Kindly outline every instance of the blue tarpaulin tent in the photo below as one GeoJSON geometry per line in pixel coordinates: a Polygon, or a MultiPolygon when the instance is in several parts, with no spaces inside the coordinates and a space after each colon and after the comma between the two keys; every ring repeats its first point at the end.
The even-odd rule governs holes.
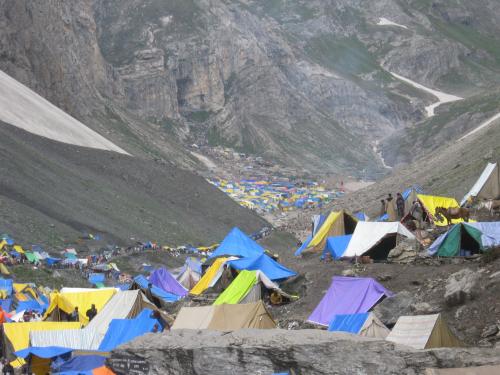
{"type": "Polygon", "coordinates": [[[235,260],[229,262],[230,267],[239,270],[259,270],[263,272],[269,279],[273,280],[277,280],[284,279],[295,276],[297,273],[285,267],[271,258],[265,254],[262,254],[255,257],[252,257],[235,260]]]}
{"type": "Polygon", "coordinates": [[[82,356],[77,356],[70,359],[54,369],[57,374],[70,374],[72,373],[77,374],[81,374],[94,369],[104,366],[106,357],[98,355],[80,355],[82,356]]]}
{"type": "Polygon", "coordinates": [[[4,299],[0,300],[0,305],[4,311],[10,312],[11,311],[12,299],[10,298],[6,299],[4,299]]]}
{"type": "Polygon", "coordinates": [[[360,221],[366,221],[366,217],[367,218],[365,213],[363,212],[358,212],[353,215],[360,221]]]}
{"type": "Polygon", "coordinates": [[[312,235],[309,235],[305,241],[303,243],[296,251],[294,255],[297,256],[299,256],[302,252],[304,250],[307,248],[309,244],[312,239],[312,235]]]}
{"type": "Polygon", "coordinates": [[[209,258],[232,255],[233,256],[243,257],[242,258],[255,256],[264,253],[264,249],[258,243],[253,240],[239,229],[235,227],[230,232],[224,239],[216,250],[211,254],[209,258]]]}
{"type": "Polygon", "coordinates": [[[333,259],[338,259],[342,257],[353,235],[344,235],[342,236],[338,236],[328,237],[326,243],[321,259],[324,259],[326,253],[330,253],[333,259]]]}
{"type": "Polygon", "coordinates": [[[365,322],[368,317],[369,313],[359,313],[357,314],[351,314],[335,315],[331,321],[328,328],[329,331],[336,331],[347,332],[355,334],[359,333],[365,322]]]}
{"type": "Polygon", "coordinates": [[[93,284],[100,283],[104,283],[105,281],[105,274],[101,273],[91,273],[88,278],[88,281],[93,284]]]}
{"type": "Polygon", "coordinates": [[[149,309],[144,309],[135,319],[113,319],[109,325],[108,330],[99,347],[99,351],[111,351],[120,345],[152,331],[155,325],[158,325],[159,332],[163,328],[157,319],[151,317],[153,311],[149,309]]]}
{"type": "Polygon", "coordinates": [[[63,259],[58,258],[48,257],[46,260],[47,264],[49,265],[53,265],[61,261],[63,259]]]}
{"type": "Polygon", "coordinates": [[[41,358],[51,358],[69,353],[73,351],[73,349],[59,347],[53,346],[49,346],[47,347],[31,347],[18,351],[14,353],[17,357],[26,358],[30,355],[34,355],[41,358]]]}
{"type": "MultiPolygon", "coordinates": [[[[165,291],[153,285],[151,289],[153,295],[169,303],[178,301],[181,297],[165,291]]],[[[148,289],[148,287],[149,281],[143,275],[139,275],[134,278],[134,282],[142,289],[148,289]]]]}
{"type": "Polygon", "coordinates": [[[5,290],[9,296],[10,295],[12,294],[13,284],[13,280],[11,279],[0,279],[0,290],[5,290]]]}
{"type": "Polygon", "coordinates": [[[16,312],[19,312],[25,310],[31,310],[39,312],[42,312],[46,306],[41,306],[39,302],[35,300],[29,300],[27,301],[18,301],[17,305],[16,312]]]}

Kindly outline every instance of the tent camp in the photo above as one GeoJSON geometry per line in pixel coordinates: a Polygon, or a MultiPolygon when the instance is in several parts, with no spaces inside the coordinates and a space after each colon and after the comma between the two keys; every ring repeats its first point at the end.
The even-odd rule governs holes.
{"type": "Polygon", "coordinates": [[[435,255],[447,257],[456,256],[469,256],[483,251],[487,248],[500,245],[500,222],[482,222],[480,223],[463,223],[453,225],[448,231],[437,238],[428,250],[429,255],[435,255]]]}
{"type": "Polygon", "coordinates": [[[231,268],[238,270],[259,270],[263,272],[270,280],[281,280],[289,278],[297,275],[297,273],[285,267],[271,258],[265,254],[261,254],[256,256],[229,261],[228,263],[231,268]]]}
{"type": "MultiPolygon", "coordinates": [[[[163,304],[167,304],[175,302],[183,297],[166,291],[152,284],[151,292],[155,300],[151,301],[158,305],[163,304]]],[[[133,279],[134,281],[130,288],[133,289],[141,289],[145,294],[148,289],[148,286],[150,282],[147,278],[142,275],[138,275],[133,279]]]]}
{"type": "Polygon", "coordinates": [[[321,259],[325,258],[327,254],[330,254],[333,259],[340,259],[344,254],[353,235],[344,235],[341,236],[328,237],[321,259]]]}
{"type": "Polygon", "coordinates": [[[187,295],[188,291],[172,276],[166,268],[161,268],[156,270],[150,275],[149,280],[152,284],[158,287],[166,292],[182,297],[187,295]]]}
{"type": "Polygon", "coordinates": [[[328,237],[339,236],[348,234],[352,234],[355,230],[358,220],[357,218],[343,210],[338,212],[331,212],[311,240],[307,246],[307,248],[302,251],[302,254],[311,253],[317,253],[322,252],[325,247],[326,243],[328,237]]]}
{"type": "Polygon", "coordinates": [[[359,222],[345,251],[342,257],[351,257],[364,255],[369,256],[375,260],[386,260],[388,254],[397,244],[401,237],[405,237],[409,239],[415,239],[415,236],[399,222],[359,222]]]}
{"type": "Polygon", "coordinates": [[[282,296],[289,299],[294,299],[296,298],[284,292],[261,271],[254,271],[242,270],[232,282],[219,296],[215,301],[213,305],[246,303],[255,302],[261,300],[262,287],[276,292],[282,296]]]}
{"type": "Polygon", "coordinates": [[[459,347],[464,346],[449,329],[446,323],[439,313],[431,315],[407,316],[400,316],[394,327],[386,339],[397,344],[409,346],[416,349],[425,349],[445,347],[459,347]]]}
{"type": "Polygon", "coordinates": [[[353,314],[369,312],[373,307],[385,297],[392,297],[393,293],[389,291],[372,278],[357,278],[353,277],[333,276],[331,285],[328,290],[318,305],[308,319],[309,322],[325,326],[329,325],[335,315],[353,314]]]}
{"type": "Polygon", "coordinates": [[[187,258],[185,264],[182,268],[179,273],[176,277],[177,280],[185,289],[190,290],[198,283],[201,278],[202,269],[201,268],[201,263],[198,259],[192,258],[187,258]]]}
{"type": "Polygon", "coordinates": [[[360,336],[385,339],[390,331],[371,311],[367,313],[349,314],[339,315],[335,315],[329,325],[328,331],[343,332],[347,332],[360,335],[360,336]]]}
{"type": "Polygon", "coordinates": [[[196,307],[182,307],[171,329],[173,330],[180,329],[204,329],[229,331],[247,328],[268,329],[276,328],[276,324],[265,307],[262,301],[256,301],[258,302],[233,305],[228,304],[196,307]]]}
{"type": "Polygon", "coordinates": [[[246,257],[250,257],[262,254],[266,250],[253,240],[238,228],[234,227],[224,239],[214,252],[209,256],[209,259],[212,258],[224,256],[235,256],[243,258],[246,257]]]}
{"type": "Polygon", "coordinates": [[[410,188],[406,189],[402,194],[402,196],[405,201],[405,214],[406,214],[411,211],[410,210],[413,204],[417,199],[418,201],[418,194],[424,194],[423,190],[420,186],[416,185],[415,185],[410,188]]]}
{"type": "Polygon", "coordinates": [[[61,313],[70,314],[73,312],[75,307],[79,307],[79,312],[80,322],[84,325],[88,324],[89,320],[85,313],[90,308],[93,303],[99,313],[116,292],[116,289],[89,289],[88,291],[63,293],[59,293],[55,292],[50,295],[50,304],[44,316],[44,320],[57,321],[61,321],[62,319],[61,313]]]}
{"type": "MultiPolygon", "coordinates": [[[[436,207],[455,208],[459,207],[458,202],[453,198],[447,197],[418,194],[417,196],[420,203],[424,211],[424,219],[429,221],[437,226],[447,226],[447,220],[442,216],[440,221],[435,215],[436,207]]],[[[452,224],[460,223],[464,221],[463,219],[453,219],[452,224]]]]}
{"type": "Polygon", "coordinates": [[[497,163],[488,163],[480,176],[471,189],[464,197],[461,202],[461,206],[464,206],[468,200],[481,199],[496,199],[500,198],[500,171],[497,163]]]}

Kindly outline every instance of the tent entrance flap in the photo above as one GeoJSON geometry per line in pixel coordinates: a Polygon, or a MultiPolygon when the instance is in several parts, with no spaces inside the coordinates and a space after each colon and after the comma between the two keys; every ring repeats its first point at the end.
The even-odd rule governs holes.
{"type": "Polygon", "coordinates": [[[345,229],[343,234],[347,235],[352,234],[353,234],[357,224],[357,220],[355,220],[352,216],[347,214],[344,211],[343,217],[344,215],[344,227],[345,229]]]}
{"type": "Polygon", "coordinates": [[[397,233],[393,233],[387,235],[377,244],[363,255],[368,256],[375,261],[387,260],[388,255],[391,250],[396,246],[397,242],[397,233]]]}

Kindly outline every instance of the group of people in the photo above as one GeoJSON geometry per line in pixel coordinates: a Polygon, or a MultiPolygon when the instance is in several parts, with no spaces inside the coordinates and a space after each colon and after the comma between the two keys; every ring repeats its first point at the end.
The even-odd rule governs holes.
{"type": "Polygon", "coordinates": [[[395,201],[390,192],[386,199],[381,199],[381,205],[380,216],[388,215],[388,221],[399,221],[404,217],[405,213],[405,201],[401,193],[397,193],[395,201]]]}
{"type": "MultiPolygon", "coordinates": [[[[97,314],[97,310],[95,306],[95,304],[92,304],[90,308],[86,311],[86,315],[90,322],[97,314]]],[[[71,321],[75,322],[79,322],[80,320],[79,311],[78,306],[76,306],[73,311],[70,315],[68,320],[71,321]]]]}

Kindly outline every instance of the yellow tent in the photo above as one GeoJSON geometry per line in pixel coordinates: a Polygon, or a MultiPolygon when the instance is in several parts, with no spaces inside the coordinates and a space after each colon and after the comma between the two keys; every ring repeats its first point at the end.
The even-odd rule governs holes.
{"type": "Polygon", "coordinates": [[[75,307],[78,307],[80,322],[84,325],[88,324],[89,321],[86,315],[87,310],[90,309],[92,304],[94,304],[98,312],[101,310],[116,292],[116,289],[94,289],[96,290],[81,292],[57,293],[52,293],[50,297],[50,304],[44,316],[44,320],[57,308],[68,314],[72,313],[75,307]]]}
{"type": "Polygon", "coordinates": [[[7,266],[2,263],[0,263],[0,273],[3,275],[10,275],[10,271],[8,270],[7,266]]]}
{"type": "MultiPolygon", "coordinates": [[[[80,322],[23,322],[21,323],[4,323],[3,326],[5,339],[10,343],[10,349],[14,352],[25,349],[25,348],[29,347],[29,332],[36,331],[71,329],[80,329],[80,322]]],[[[25,360],[19,359],[13,362],[13,366],[19,366],[23,364],[25,360]]],[[[5,341],[4,344],[8,344],[5,341]]]]}
{"type": "MultiPolygon", "coordinates": [[[[435,211],[437,207],[452,208],[458,208],[459,206],[458,202],[453,198],[447,197],[418,194],[417,196],[423,208],[430,217],[430,220],[437,226],[447,226],[447,220],[443,217],[440,222],[435,216],[435,211]]],[[[463,219],[453,219],[452,224],[460,223],[464,221],[463,219]]]]}
{"type": "Polygon", "coordinates": [[[5,240],[2,240],[0,243],[0,251],[2,250],[7,243],[5,240]]]}
{"type": "Polygon", "coordinates": [[[313,252],[315,253],[322,252],[325,246],[327,237],[344,235],[353,233],[358,220],[353,216],[343,210],[338,212],[331,212],[314,236],[307,247],[302,253],[313,252]]]}
{"type": "Polygon", "coordinates": [[[14,250],[20,254],[24,254],[24,250],[23,250],[22,246],[18,245],[15,245],[13,248],[14,250]]]}
{"type": "Polygon", "coordinates": [[[224,264],[228,258],[217,258],[211,266],[207,270],[203,276],[197,284],[191,289],[190,294],[197,295],[202,294],[205,290],[211,286],[212,281],[216,276],[221,274],[219,272],[224,264]]]}

